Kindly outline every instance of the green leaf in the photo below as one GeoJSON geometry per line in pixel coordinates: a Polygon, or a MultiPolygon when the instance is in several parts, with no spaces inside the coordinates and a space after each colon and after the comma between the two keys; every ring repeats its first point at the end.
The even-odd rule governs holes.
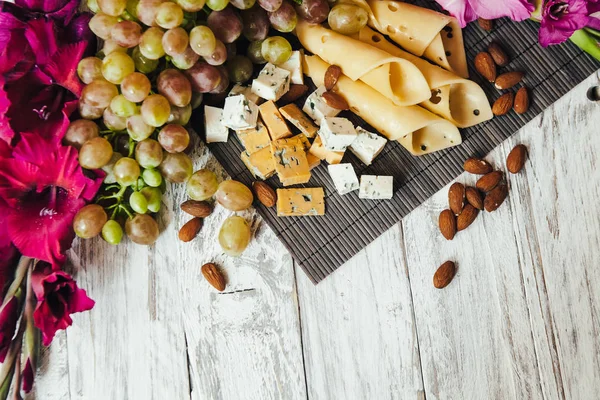
{"type": "Polygon", "coordinates": [[[572,42],[596,59],[600,61],[600,45],[597,38],[596,38],[588,32],[582,29],[575,32],[570,38],[572,42]]]}

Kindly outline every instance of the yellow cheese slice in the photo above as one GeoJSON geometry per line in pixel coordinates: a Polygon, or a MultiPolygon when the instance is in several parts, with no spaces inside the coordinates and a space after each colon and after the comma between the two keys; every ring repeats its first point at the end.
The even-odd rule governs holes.
{"type": "Polygon", "coordinates": [[[277,189],[277,216],[319,216],[325,214],[325,207],[324,192],[323,188],[295,188],[291,189],[277,189]]]}
{"type": "MultiPolygon", "coordinates": [[[[457,127],[448,121],[419,106],[398,106],[365,83],[358,81],[354,81],[342,75],[333,89],[347,100],[351,110],[389,139],[399,141],[412,155],[422,155],[460,144],[462,140],[457,127]]],[[[319,86],[323,84],[325,72],[329,65],[317,56],[304,56],[304,73],[313,79],[314,85],[319,86]]]]}
{"type": "Polygon", "coordinates": [[[409,60],[419,68],[425,77],[431,89],[431,98],[424,102],[420,103],[421,106],[453,123],[460,128],[469,127],[491,119],[493,115],[489,102],[482,88],[474,82],[456,75],[438,66],[432,64],[401,49],[390,42],[381,34],[366,26],[356,35],[359,40],[389,53],[395,56],[409,60]]]}
{"type": "Polygon", "coordinates": [[[302,20],[297,23],[295,32],[299,40],[305,49],[320,57],[328,63],[339,66],[344,74],[354,81],[361,80],[399,105],[414,105],[426,100],[430,97],[430,90],[423,75],[416,66],[407,60],[396,57],[367,44],[319,25],[314,25],[302,20]]]}

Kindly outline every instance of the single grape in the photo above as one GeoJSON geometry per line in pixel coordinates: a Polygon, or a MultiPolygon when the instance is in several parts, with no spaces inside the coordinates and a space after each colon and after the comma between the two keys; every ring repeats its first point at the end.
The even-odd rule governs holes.
{"type": "Polygon", "coordinates": [[[145,57],[140,51],[139,47],[135,47],[132,53],[132,58],[135,64],[136,70],[144,74],[148,74],[154,71],[158,67],[159,61],[150,59],[145,57]]]}
{"type": "Polygon", "coordinates": [[[143,118],[140,114],[131,116],[127,120],[127,130],[129,135],[133,140],[137,141],[141,141],[150,137],[155,128],[145,123],[143,118]]]}
{"type": "MultiPolygon", "coordinates": [[[[191,104],[192,110],[196,109],[202,104],[203,98],[203,93],[193,92],[191,104]]],[[[179,123],[182,125],[186,125],[188,123],[179,123]]]]}
{"type": "Polygon", "coordinates": [[[146,197],[142,193],[138,192],[133,192],[129,198],[129,204],[133,211],[139,214],[145,214],[148,210],[148,203],[146,197]]]}
{"type": "Polygon", "coordinates": [[[89,106],[103,109],[109,106],[112,99],[118,95],[118,90],[115,85],[107,81],[98,79],[85,86],[82,92],[81,99],[89,106]]]}
{"type": "Polygon", "coordinates": [[[261,41],[255,41],[250,43],[247,50],[247,55],[250,60],[255,64],[264,64],[268,61],[263,57],[262,52],[262,45],[264,41],[260,40],[261,41]]]}
{"type": "Polygon", "coordinates": [[[151,27],[144,32],[141,37],[139,45],[139,49],[142,55],[149,59],[153,60],[157,60],[166,54],[162,45],[162,38],[165,32],[161,29],[156,27],[151,27]]]}
{"type": "Polygon", "coordinates": [[[216,192],[219,186],[216,174],[208,169],[201,169],[194,173],[187,182],[186,190],[189,197],[194,200],[203,201],[211,198],[216,192]]]}
{"type": "Polygon", "coordinates": [[[102,75],[110,82],[116,84],[120,84],[125,77],[135,71],[135,64],[131,57],[125,53],[119,52],[114,52],[104,57],[102,68],[102,75]]]}
{"type": "Polygon", "coordinates": [[[273,36],[275,37],[270,37],[264,40],[261,47],[261,51],[264,58],[269,62],[276,65],[286,62],[290,57],[292,53],[292,49],[290,44],[285,38],[278,36],[273,36]]]}
{"type": "Polygon", "coordinates": [[[101,137],[95,137],[85,142],[79,150],[79,163],[83,168],[90,169],[97,169],[101,168],[109,162],[113,153],[112,147],[109,141],[101,137]]]}
{"type": "Polygon", "coordinates": [[[106,56],[114,52],[117,52],[126,53],[127,49],[123,47],[120,46],[117,42],[112,39],[108,39],[104,41],[104,44],[102,49],[102,53],[106,56]]]}
{"type": "Polygon", "coordinates": [[[210,9],[214,11],[218,11],[222,10],[227,7],[228,3],[229,5],[229,0],[206,0],[206,4],[210,9]]]}
{"type": "Polygon", "coordinates": [[[159,187],[145,187],[140,191],[146,198],[148,205],[148,211],[155,213],[159,211],[161,207],[161,203],[162,193],[159,187]]]}
{"type": "Polygon", "coordinates": [[[256,0],[230,0],[230,4],[234,7],[238,9],[243,10],[249,9],[255,5],[256,0]]]}
{"type": "Polygon", "coordinates": [[[134,72],[125,77],[121,83],[121,86],[120,86],[122,94],[126,99],[132,102],[137,103],[141,102],[148,96],[151,89],[151,84],[147,76],[143,74],[138,72],[134,72]]]}
{"type": "Polygon", "coordinates": [[[325,0],[302,0],[300,4],[296,4],[295,7],[296,11],[301,18],[312,24],[319,24],[323,22],[327,19],[330,10],[329,3],[325,0]]]}
{"type": "MultiPolygon", "coordinates": [[[[126,5],[126,13],[128,13],[132,18],[133,16],[133,20],[138,20],[138,15],[137,8],[140,0],[127,0],[126,5]]],[[[131,18],[123,18],[128,20],[131,18]]]]}
{"type": "Polygon", "coordinates": [[[114,114],[120,117],[125,118],[137,114],[139,110],[137,105],[129,100],[122,94],[113,98],[110,104],[110,108],[114,114]]]}
{"type": "Polygon", "coordinates": [[[123,20],[116,24],[113,29],[111,34],[111,38],[117,43],[121,46],[125,48],[133,48],[139,44],[142,33],[142,27],[138,23],[131,21],[123,20]]]}
{"type": "Polygon", "coordinates": [[[165,155],[164,159],[159,168],[163,176],[167,181],[177,183],[184,183],[189,179],[193,171],[193,165],[189,156],[184,153],[170,153],[165,155]]]}
{"type": "Polygon", "coordinates": [[[349,35],[357,33],[367,24],[368,18],[367,12],[361,7],[351,4],[338,4],[331,9],[328,18],[328,22],[332,30],[342,34],[349,35]]]}
{"type": "Polygon", "coordinates": [[[252,77],[253,69],[253,63],[249,58],[244,56],[238,55],[231,59],[226,64],[230,79],[234,82],[238,83],[242,83],[248,81],[252,77]]]}
{"type": "Polygon", "coordinates": [[[186,50],[183,53],[172,56],[172,62],[174,66],[182,70],[186,70],[191,68],[199,61],[200,57],[192,48],[188,46],[186,50]]]}
{"type": "Polygon", "coordinates": [[[100,12],[93,16],[89,22],[89,26],[92,32],[101,39],[106,40],[110,38],[113,27],[118,23],[118,17],[108,15],[100,12]]]}
{"type": "Polygon", "coordinates": [[[222,65],[226,61],[227,57],[227,49],[221,40],[216,40],[216,46],[215,51],[209,56],[203,58],[207,63],[214,66],[222,65]]]}
{"type": "Polygon", "coordinates": [[[73,224],[73,228],[77,236],[86,239],[92,238],[98,235],[101,231],[108,218],[106,213],[100,205],[94,204],[90,204],[81,208],[74,217],[73,224]]]}
{"type": "Polygon", "coordinates": [[[284,1],[279,9],[276,11],[268,13],[269,21],[271,22],[271,26],[278,31],[287,33],[292,31],[295,29],[297,22],[297,16],[296,12],[294,8],[288,1],[284,1]]]}
{"type": "Polygon", "coordinates": [[[179,107],[184,107],[190,103],[192,95],[192,88],[189,80],[183,73],[176,69],[166,69],[160,73],[157,79],[156,84],[158,92],[168,100],[170,104],[179,107]]]}
{"type": "Polygon", "coordinates": [[[256,5],[251,8],[240,13],[243,23],[243,35],[250,41],[264,40],[267,37],[270,26],[269,18],[265,10],[256,5]]]}
{"type": "Polygon", "coordinates": [[[96,57],[86,57],[79,62],[77,69],[77,73],[79,77],[83,83],[88,84],[97,79],[103,79],[101,68],[102,68],[102,60],[96,57]]]}
{"type": "Polygon", "coordinates": [[[219,243],[226,255],[234,257],[240,256],[247,247],[251,239],[251,232],[249,224],[247,223],[245,219],[239,216],[231,216],[225,220],[219,232],[219,243]]]}
{"type": "Polygon", "coordinates": [[[241,182],[233,180],[227,180],[220,183],[218,188],[215,194],[217,202],[227,209],[233,211],[241,211],[247,209],[252,205],[253,199],[253,195],[251,190],[241,182]]]}
{"type": "Polygon", "coordinates": [[[161,184],[163,180],[162,181],[162,176],[159,171],[153,168],[146,168],[142,173],[142,178],[147,185],[151,187],[159,187],[161,184]]]}
{"type": "Polygon", "coordinates": [[[134,243],[142,245],[151,245],[156,242],[159,235],[159,228],[157,223],[149,214],[137,214],[134,218],[126,220],[125,231],[127,235],[134,243]]]}
{"type": "MultiPolygon", "coordinates": [[[[229,6],[221,11],[214,11],[208,16],[207,21],[208,26],[213,32],[215,37],[225,43],[231,43],[240,37],[243,27],[242,21],[234,7],[229,6]]],[[[213,52],[212,51],[207,54],[200,54],[204,56],[209,55],[213,52]]]]}
{"type": "Polygon", "coordinates": [[[201,11],[205,4],[205,0],[176,0],[177,4],[179,4],[184,11],[191,12],[196,12],[201,11]]]}
{"type": "Polygon", "coordinates": [[[181,6],[175,3],[171,2],[163,2],[158,8],[155,19],[156,24],[160,27],[166,29],[171,29],[179,26],[182,24],[184,16],[181,6]]]}
{"type": "Polygon", "coordinates": [[[97,0],[87,0],[87,2],[86,3],[88,8],[89,8],[92,13],[97,14],[101,11],[100,10],[97,0]]]}
{"type": "Polygon", "coordinates": [[[216,40],[215,35],[209,27],[200,25],[195,27],[190,31],[189,36],[189,40],[190,46],[194,52],[201,56],[208,56],[214,52],[216,45],[216,40]]]}
{"type": "Polygon", "coordinates": [[[136,15],[139,20],[145,25],[149,27],[157,26],[155,21],[159,6],[163,3],[164,0],[140,0],[135,8],[136,15]]]}
{"type": "Polygon", "coordinates": [[[143,168],[151,168],[158,167],[162,161],[163,157],[163,150],[159,142],[153,139],[149,138],[137,143],[135,150],[135,158],[138,162],[143,168]]]}
{"type": "Polygon", "coordinates": [[[97,4],[102,12],[108,15],[116,17],[120,16],[125,10],[126,6],[126,0],[97,0],[97,4]]]}
{"type": "Polygon", "coordinates": [[[109,107],[104,110],[103,117],[103,121],[105,125],[109,130],[114,131],[121,131],[126,129],[127,119],[119,116],[114,113],[110,107],[109,107]]]}
{"type": "Polygon", "coordinates": [[[170,56],[174,56],[183,53],[188,48],[189,42],[189,38],[188,34],[186,30],[180,27],[176,27],[165,32],[162,38],[162,42],[163,48],[166,54],[170,56]]]}
{"type": "Polygon", "coordinates": [[[136,183],[141,173],[139,164],[133,159],[129,157],[123,157],[116,162],[114,166],[113,172],[116,180],[120,185],[124,186],[128,186],[132,185],[136,183]]]}
{"type": "Polygon", "coordinates": [[[160,127],[166,123],[170,114],[170,105],[168,100],[163,95],[150,95],[143,101],[141,108],[141,114],[144,121],[147,124],[154,127],[160,127]]]}
{"type": "Polygon", "coordinates": [[[68,128],[62,140],[63,144],[66,145],[72,146],[79,150],[85,142],[91,139],[99,136],[99,131],[98,126],[95,122],[84,119],[80,119],[74,121],[70,123],[68,128]]]}
{"type": "Polygon", "coordinates": [[[108,220],[103,226],[101,231],[103,239],[110,244],[115,245],[119,244],[121,242],[123,235],[123,230],[121,226],[117,221],[113,220],[108,220]]]}
{"type": "Polygon", "coordinates": [[[214,94],[218,94],[226,92],[226,91],[229,86],[229,75],[227,69],[222,64],[221,66],[217,66],[220,76],[219,84],[208,93],[214,94]]]}
{"type": "Polygon", "coordinates": [[[260,7],[267,11],[268,12],[273,12],[280,8],[283,2],[283,0],[257,0],[260,7]]]}
{"type": "MultiPolygon", "coordinates": [[[[167,123],[172,124],[187,125],[191,117],[193,108],[192,107],[192,103],[191,103],[184,107],[178,107],[171,105],[171,112],[167,123]]],[[[192,96],[192,101],[194,100],[194,96],[192,96]]]]}
{"type": "Polygon", "coordinates": [[[84,100],[80,100],[78,107],[79,113],[81,117],[87,120],[94,120],[100,118],[103,114],[104,108],[94,107],[87,104],[84,100]]]}
{"type": "Polygon", "coordinates": [[[188,77],[194,91],[201,93],[206,93],[211,91],[216,88],[220,84],[222,77],[217,67],[204,63],[196,63],[193,67],[185,71],[185,75],[188,77]]]}
{"type": "Polygon", "coordinates": [[[106,175],[103,182],[105,184],[112,184],[117,182],[114,173],[114,166],[118,160],[122,158],[124,156],[123,155],[117,152],[113,152],[113,153],[110,160],[106,165],[102,167],[102,169],[106,174],[106,175]]]}

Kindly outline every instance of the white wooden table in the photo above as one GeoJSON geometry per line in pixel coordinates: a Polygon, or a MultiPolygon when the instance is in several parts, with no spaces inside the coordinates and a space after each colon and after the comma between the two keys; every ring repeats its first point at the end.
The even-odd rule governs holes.
{"type": "MultiPolygon", "coordinates": [[[[172,191],[159,221],[164,230],[157,244],[149,249],[129,243],[116,248],[97,240],[76,244],[70,255],[78,281],[97,302],[94,311],[74,316],[74,326],[57,336],[51,347],[44,352],[33,398],[103,400],[136,399],[331,399],[335,400],[408,399],[597,399],[600,386],[600,106],[585,99],[586,90],[600,80],[593,75],[486,157],[496,166],[503,166],[507,154],[517,142],[527,144],[531,156],[522,174],[510,176],[510,197],[498,211],[480,216],[472,226],[449,243],[437,231],[438,214],[447,204],[447,187],[438,193],[316,287],[310,282],[272,232],[253,211],[246,214],[256,231],[255,238],[240,260],[223,256],[216,243],[217,228],[230,213],[221,208],[207,220],[200,237],[188,245],[177,241],[177,230],[187,219],[177,208],[184,198],[183,188],[172,191]],[[202,279],[200,266],[211,260],[227,271],[227,293],[219,294],[202,279]],[[432,274],[447,258],[457,261],[458,274],[444,291],[432,288],[432,274]]],[[[197,168],[206,166],[225,175],[206,148],[200,146],[195,158],[197,168]]],[[[457,180],[471,184],[474,178],[464,175],[457,180]]]]}

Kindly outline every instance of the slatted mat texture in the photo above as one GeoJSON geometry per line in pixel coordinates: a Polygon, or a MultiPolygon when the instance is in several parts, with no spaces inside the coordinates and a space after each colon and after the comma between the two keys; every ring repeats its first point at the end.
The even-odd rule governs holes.
{"type": "MultiPolygon", "coordinates": [[[[523,82],[530,89],[531,107],[525,115],[513,113],[461,131],[464,140],[460,146],[419,157],[412,156],[398,142],[389,142],[371,166],[365,166],[348,150],[342,162],[351,162],[358,174],[394,175],[394,197],[390,200],[362,200],[358,198],[358,190],[343,196],[338,195],[329,176],[326,162],[314,169],[312,179],[303,187],[324,187],[326,199],[326,215],[321,217],[277,217],[275,209],[257,205],[258,211],[289,250],[297,262],[315,284],[325,278],[415,208],[461,173],[464,160],[473,155],[483,156],[596,70],[600,64],[569,42],[545,49],[537,44],[537,24],[531,21],[517,23],[504,19],[496,21],[495,29],[490,33],[484,31],[474,22],[463,31],[471,78],[483,87],[491,104],[502,94],[488,82],[483,80],[472,67],[472,61],[478,52],[484,50],[493,39],[503,45],[511,60],[510,65],[498,71],[518,70],[527,72],[523,82]]],[[[255,180],[239,158],[243,148],[233,131],[227,143],[209,144],[211,151],[233,178],[249,185],[255,180]]],[[[370,130],[376,131],[359,118],[345,111],[341,115],[370,130]]],[[[193,126],[203,136],[202,112],[198,112],[193,118],[193,126]]],[[[410,3],[439,10],[435,2],[419,0],[410,3]]],[[[282,187],[276,176],[266,181],[274,188],[282,187]]],[[[302,107],[306,96],[296,103],[302,107]]],[[[315,86],[307,79],[311,91],[315,86]]]]}

